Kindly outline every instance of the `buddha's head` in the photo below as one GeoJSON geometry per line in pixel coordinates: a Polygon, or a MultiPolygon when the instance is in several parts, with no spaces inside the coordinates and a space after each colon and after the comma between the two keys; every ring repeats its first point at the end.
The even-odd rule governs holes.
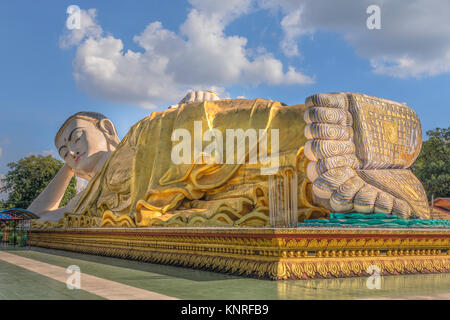
{"type": "Polygon", "coordinates": [[[67,119],[59,130],[55,138],[55,145],[59,154],[68,166],[74,170],[76,175],[83,177],[91,177],[95,174],[100,162],[105,160],[105,155],[110,153],[115,150],[120,141],[118,137],[113,123],[102,114],[93,112],[79,112],[67,119]]]}

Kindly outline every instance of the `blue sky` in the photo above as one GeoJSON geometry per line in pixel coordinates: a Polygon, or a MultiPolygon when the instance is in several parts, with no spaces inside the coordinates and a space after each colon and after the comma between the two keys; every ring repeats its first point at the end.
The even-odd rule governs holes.
{"type": "Polygon", "coordinates": [[[216,89],[223,97],[269,98],[291,104],[303,103],[306,97],[314,93],[347,91],[360,92],[406,103],[418,113],[424,130],[449,126],[450,104],[450,31],[448,20],[450,8],[447,0],[383,1],[347,0],[337,1],[263,0],[219,1],[215,0],[125,1],[18,1],[1,0],[0,5],[0,175],[7,172],[6,164],[31,154],[56,154],[53,139],[58,128],[67,117],[81,110],[102,112],[115,123],[120,137],[124,136],[130,126],[155,110],[162,110],[178,102],[189,89],[216,89]],[[67,9],[68,5],[78,5],[82,10],[82,29],[75,32],[66,29],[67,9]],[[381,30],[367,30],[366,23],[368,5],[378,3],[381,9],[381,30]]]}

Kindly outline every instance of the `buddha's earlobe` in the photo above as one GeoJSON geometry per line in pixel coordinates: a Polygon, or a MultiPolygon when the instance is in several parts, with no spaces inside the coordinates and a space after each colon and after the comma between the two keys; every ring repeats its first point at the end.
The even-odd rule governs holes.
{"type": "Polygon", "coordinates": [[[108,119],[102,119],[99,124],[100,128],[108,138],[114,147],[118,146],[119,140],[117,136],[116,130],[112,122],[108,119]]]}

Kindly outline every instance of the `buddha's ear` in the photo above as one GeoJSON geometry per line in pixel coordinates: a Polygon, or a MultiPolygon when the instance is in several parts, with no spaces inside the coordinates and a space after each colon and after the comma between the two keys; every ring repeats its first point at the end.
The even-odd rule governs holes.
{"type": "Polygon", "coordinates": [[[118,140],[116,130],[112,122],[108,119],[103,119],[99,122],[99,126],[100,128],[109,139],[110,141],[114,143],[118,143],[118,140]]]}

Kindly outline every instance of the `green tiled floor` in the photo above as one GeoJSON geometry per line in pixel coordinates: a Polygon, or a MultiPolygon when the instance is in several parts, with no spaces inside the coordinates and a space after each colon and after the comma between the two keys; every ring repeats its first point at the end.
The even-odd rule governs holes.
{"type": "Polygon", "coordinates": [[[33,272],[2,261],[0,261],[0,300],[15,300],[56,299],[60,300],[85,299],[100,299],[102,298],[82,290],[68,290],[65,284],[33,272]]]}
{"type": "MultiPolygon", "coordinates": [[[[17,250],[9,252],[25,257],[62,267],[66,267],[70,265],[78,265],[84,273],[125,284],[182,299],[330,299],[350,299],[420,295],[429,295],[441,293],[450,293],[450,274],[427,275],[389,276],[382,278],[382,288],[378,290],[369,290],[366,285],[367,278],[297,281],[283,281],[277,282],[246,278],[184,268],[145,263],[53,250],[40,249],[36,248],[31,250],[17,250]]],[[[29,287],[37,292],[44,291],[39,287],[44,286],[49,289],[55,287],[54,295],[61,294],[61,299],[73,293],[65,293],[65,285],[62,283],[59,290],[57,284],[46,284],[45,277],[39,282],[33,282],[30,278],[29,272],[25,270],[21,273],[14,269],[8,269],[7,273],[12,272],[18,287],[29,287]]],[[[0,294],[5,294],[0,286],[0,294]]],[[[55,281],[49,279],[48,283],[55,281]]]]}

